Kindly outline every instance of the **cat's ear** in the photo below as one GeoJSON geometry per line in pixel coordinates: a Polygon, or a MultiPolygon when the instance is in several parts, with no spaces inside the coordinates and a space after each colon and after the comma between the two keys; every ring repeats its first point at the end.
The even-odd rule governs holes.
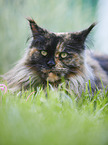
{"type": "Polygon", "coordinates": [[[33,36],[43,33],[43,29],[38,26],[35,21],[31,18],[27,18],[27,19],[29,22],[32,33],[33,36]]]}
{"type": "Polygon", "coordinates": [[[86,29],[80,32],[79,32],[78,36],[80,37],[83,42],[84,42],[88,35],[94,27],[96,24],[97,23],[94,23],[91,25],[86,29]]]}

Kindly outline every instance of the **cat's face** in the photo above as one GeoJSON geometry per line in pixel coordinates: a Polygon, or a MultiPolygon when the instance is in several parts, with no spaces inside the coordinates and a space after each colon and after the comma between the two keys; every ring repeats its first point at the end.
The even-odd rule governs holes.
{"type": "Polygon", "coordinates": [[[54,83],[60,81],[63,76],[66,79],[75,75],[79,73],[83,72],[84,63],[84,59],[83,55],[84,51],[84,42],[88,34],[93,27],[93,25],[87,29],[81,32],[77,33],[61,33],[63,34],[57,33],[52,33],[45,30],[39,27],[33,20],[29,19],[30,24],[33,36],[33,40],[29,49],[29,64],[31,68],[32,69],[37,72],[40,77],[43,81],[47,81],[47,79],[50,83],[54,83]]]}

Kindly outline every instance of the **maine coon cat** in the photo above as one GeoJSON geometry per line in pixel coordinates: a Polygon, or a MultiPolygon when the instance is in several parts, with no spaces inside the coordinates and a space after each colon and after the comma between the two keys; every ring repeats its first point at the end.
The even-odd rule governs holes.
{"type": "Polygon", "coordinates": [[[2,76],[7,82],[9,88],[13,91],[22,90],[22,88],[27,89],[31,86],[35,88],[39,85],[41,84],[45,87],[48,81],[53,87],[57,87],[61,82],[62,78],[64,78],[66,85],[66,87],[71,89],[72,90],[77,94],[81,94],[81,92],[85,90],[85,86],[89,83],[90,80],[91,84],[91,87],[93,91],[97,88],[102,89],[102,82],[105,87],[107,87],[108,85],[108,56],[94,55],[86,51],[85,42],[86,39],[88,35],[95,25],[96,24],[93,24],[88,28],[84,30],[79,32],[69,33],[53,33],[46,30],[38,26],[34,20],[30,18],[28,18],[28,19],[32,33],[32,39],[31,43],[29,47],[22,58],[14,68],[7,73],[2,76]]]}

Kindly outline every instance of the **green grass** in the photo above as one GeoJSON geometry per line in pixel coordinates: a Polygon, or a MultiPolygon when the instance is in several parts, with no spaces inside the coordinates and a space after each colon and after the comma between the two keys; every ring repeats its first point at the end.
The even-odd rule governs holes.
{"type": "MultiPolygon", "coordinates": [[[[22,95],[13,94],[8,91],[5,95],[0,89],[0,145],[38,145],[42,144],[47,145],[108,145],[108,92],[98,90],[93,96],[88,94],[88,90],[79,98],[73,95],[69,96],[64,93],[64,89],[63,92],[50,90],[47,87],[47,98],[45,91],[42,89],[38,88],[37,92],[33,94],[26,100],[33,90],[29,90],[25,92],[22,92],[22,95]]],[[[28,23],[25,18],[28,16],[33,17],[40,26],[45,28],[51,31],[57,32],[78,31],[87,27],[92,23],[97,20],[96,15],[96,7],[98,0],[52,0],[54,1],[48,0],[0,0],[0,32],[2,37],[0,37],[0,75],[8,71],[12,66],[11,65],[17,61],[24,53],[24,49],[29,45],[25,43],[27,39],[30,34],[28,23]]]]}
{"type": "Polygon", "coordinates": [[[65,94],[64,90],[60,91],[51,90],[48,88],[45,92],[42,88],[38,88],[36,93],[32,94],[27,101],[27,97],[34,91],[29,90],[21,94],[17,95],[17,93],[13,95],[9,90],[5,95],[3,92],[0,92],[0,145],[28,145],[56,145],[107,145],[108,143],[108,92],[105,93],[105,89],[102,93],[99,89],[93,96],[89,95],[87,91],[79,98],[73,95],[69,96],[65,94]],[[47,91],[47,96],[45,95],[47,91]]]}

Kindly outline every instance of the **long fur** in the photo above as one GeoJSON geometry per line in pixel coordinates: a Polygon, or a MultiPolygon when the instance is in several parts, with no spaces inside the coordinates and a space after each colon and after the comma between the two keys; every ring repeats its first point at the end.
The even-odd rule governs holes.
{"type": "MultiPolygon", "coordinates": [[[[74,91],[74,93],[79,95],[85,90],[86,84],[89,84],[89,79],[91,83],[91,87],[93,91],[96,89],[96,85],[99,89],[101,88],[102,90],[102,80],[104,85],[104,86],[108,85],[108,77],[107,75],[100,66],[98,62],[90,57],[90,55],[86,54],[87,56],[85,57],[84,68],[83,72],[79,72],[79,75],[75,75],[66,80],[66,84],[70,87],[71,90],[69,91],[74,91]]],[[[2,76],[3,79],[7,81],[8,86],[12,92],[13,92],[24,89],[28,89],[30,86],[35,88],[40,84],[42,84],[42,82],[40,78],[36,72],[32,72],[34,71],[29,67],[27,66],[28,56],[28,52],[26,52],[25,56],[21,59],[15,67],[7,73],[2,76]]]]}
{"type": "Polygon", "coordinates": [[[5,74],[1,76],[3,79],[7,81],[8,87],[8,88],[13,92],[20,90],[29,88],[31,85],[32,87],[37,85],[40,84],[41,84],[41,82],[37,74],[36,73],[35,71],[34,73],[32,69],[31,71],[31,68],[27,66],[28,52],[28,50],[25,54],[25,56],[19,61],[15,67],[5,74]]]}
{"type": "MultiPolygon", "coordinates": [[[[79,72],[79,74],[72,77],[70,77],[68,82],[70,85],[70,89],[74,91],[74,93],[79,95],[80,96],[83,90],[84,92],[86,88],[86,84],[87,85],[89,89],[89,80],[91,84],[91,88],[93,92],[96,88],[95,83],[95,77],[94,77],[92,68],[87,64],[86,60],[85,58],[83,72],[79,72]]],[[[85,57],[86,59],[86,56],[85,57]]]]}
{"type": "MultiPolygon", "coordinates": [[[[28,55],[29,51],[27,51],[25,55],[18,63],[14,68],[7,73],[2,76],[5,81],[6,79],[8,86],[12,92],[19,91],[17,90],[28,89],[31,85],[31,87],[35,87],[35,88],[40,84],[42,84],[42,82],[40,78],[36,72],[33,72],[32,68],[28,67],[27,63],[28,59],[28,55]]],[[[93,72],[91,68],[86,62],[85,60],[84,68],[83,72],[79,72],[79,75],[75,75],[71,77],[67,80],[66,79],[66,83],[71,89],[71,91],[74,90],[74,93],[80,95],[83,90],[84,92],[86,85],[86,83],[88,83],[90,79],[92,87],[93,90],[95,88],[94,81],[94,77],[93,72]]]]}

